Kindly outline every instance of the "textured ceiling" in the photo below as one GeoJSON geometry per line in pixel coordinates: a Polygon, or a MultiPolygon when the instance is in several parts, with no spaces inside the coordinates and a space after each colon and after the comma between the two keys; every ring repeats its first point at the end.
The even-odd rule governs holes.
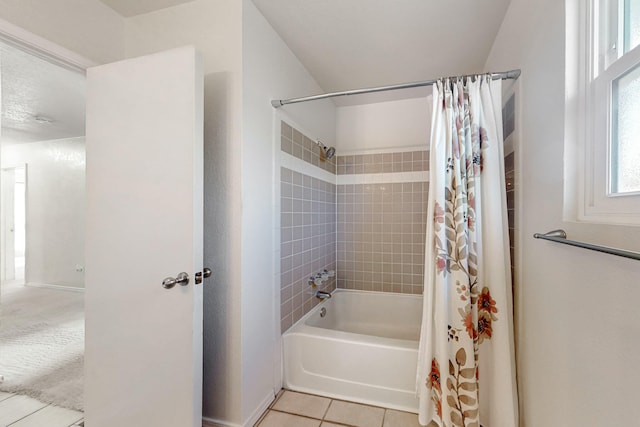
{"type": "Polygon", "coordinates": [[[187,3],[194,0],[100,0],[105,4],[117,12],[124,17],[129,17],[179,5],[185,3],[187,3]]]}
{"type": "Polygon", "coordinates": [[[1,114],[2,143],[19,143],[52,140],[85,135],[85,75],[58,66],[14,48],[0,43],[1,114]]]}
{"type": "MultiPolygon", "coordinates": [[[[254,3],[324,90],[328,92],[417,81],[446,76],[482,72],[484,64],[511,0],[276,0],[253,0],[254,3]]],[[[336,104],[363,103],[361,96],[334,98],[336,104]]],[[[424,88],[421,92],[408,90],[382,96],[399,98],[424,94],[424,88]]]]}

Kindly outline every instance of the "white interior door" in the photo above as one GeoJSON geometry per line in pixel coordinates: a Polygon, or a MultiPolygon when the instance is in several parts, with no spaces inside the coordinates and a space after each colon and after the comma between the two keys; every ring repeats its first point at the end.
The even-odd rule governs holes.
{"type": "Polygon", "coordinates": [[[87,72],[86,154],[87,158],[86,298],[85,419],[88,427],[185,427],[201,425],[202,375],[202,284],[194,284],[195,272],[202,272],[203,230],[203,78],[200,56],[191,46],[93,68],[87,72]],[[186,287],[178,284],[170,290],[162,287],[163,278],[177,276],[182,271],[191,277],[186,287]]]}

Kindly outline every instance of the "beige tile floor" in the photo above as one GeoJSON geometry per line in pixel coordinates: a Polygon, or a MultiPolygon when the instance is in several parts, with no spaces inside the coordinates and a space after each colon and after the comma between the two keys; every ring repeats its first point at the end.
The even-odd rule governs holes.
{"type": "Polygon", "coordinates": [[[72,427],[83,426],[83,413],[44,403],[27,396],[16,394],[0,392],[0,427],[72,427]]]}
{"type": "Polygon", "coordinates": [[[338,400],[307,394],[284,390],[278,396],[274,402],[254,427],[394,427],[420,427],[416,414],[338,400]]]}
{"type": "MultiPolygon", "coordinates": [[[[420,427],[416,414],[338,400],[307,394],[283,390],[274,402],[257,423],[255,427],[416,427],[420,427]]],[[[68,427],[83,427],[82,413],[46,404],[25,396],[0,392],[0,427],[68,427]]]]}

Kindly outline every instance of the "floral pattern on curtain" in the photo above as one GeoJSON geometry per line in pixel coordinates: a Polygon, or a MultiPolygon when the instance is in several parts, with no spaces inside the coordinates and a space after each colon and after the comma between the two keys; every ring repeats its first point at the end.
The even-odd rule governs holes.
{"type": "Polygon", "coordinates": [[[501,115],[501,83],[492,81],[489,76],[478,76],[473,79],[447,79],[438,81],[434,88],[430,165],[430,178],[426,257],[424,304],[420,345],[417,387],[420,398],[420,424],[432,427],[515,427],[518,423],[512,320],[510,266],[507,229],[501,115]]]}

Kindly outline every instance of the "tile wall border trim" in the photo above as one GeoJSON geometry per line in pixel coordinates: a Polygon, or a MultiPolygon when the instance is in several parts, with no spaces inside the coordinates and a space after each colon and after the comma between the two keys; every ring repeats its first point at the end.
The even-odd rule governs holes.
{"type": "Polygon", "coordinates": [[[336,185],[370,184],[400,183],[419,182],[429,182],[429,171],[415,171],[413,172],[381,173],[373,174],[360,174],[338,175],[336,185]]]}
{"type": "Polygon", "coordinates": [[[280,166],[299,173],[305,175],[324,181],[324,182],[336,185],[336,175],[315,166],[303,160],[281,151],[280,154],[280,166]]]}
{"type": "Polygon", "coordinates": [[[343,150],[338,147],[336,149],[336,155],[341,157],[345,156],[358,155],[379,154],[407,152],[422,151],[429,151],[430,147],[426,142],[424,145],[413,146],[403,147],[399,147],[376,149],[343,150]]]}

